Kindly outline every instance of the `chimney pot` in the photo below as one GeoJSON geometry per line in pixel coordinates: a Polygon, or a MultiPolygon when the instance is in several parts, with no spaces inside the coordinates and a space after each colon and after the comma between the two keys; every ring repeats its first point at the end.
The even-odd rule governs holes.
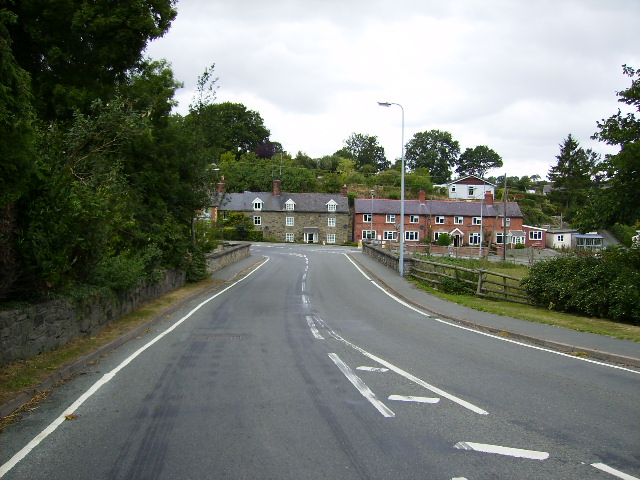
{"type": "Polygon", "coordinates": [[[485,201],[486,205],[491,206],[493,205],[494,201],[493,193],[491,191],[487,191],[486,193],[485,191],[485,201]]]}

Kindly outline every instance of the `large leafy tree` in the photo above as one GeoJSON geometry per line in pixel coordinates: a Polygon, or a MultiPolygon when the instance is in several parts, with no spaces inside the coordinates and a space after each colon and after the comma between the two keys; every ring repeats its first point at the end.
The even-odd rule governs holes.
{"type": "Polygon", "coordinates": [[[373,173],[389,168],[390,163],[386,158],[384,148],[378,144],[377,136],[354,133],[344,141],[344,147],[333,155],[336,156],[351,159],[355,162],[357,170],[373,173]]]}
{"type": "Polygon", "coordinates": [[[634,110],[624,114],[619,108],[617,113],[607,119],[597,123],[599,131],[592,138],[620,148],[618,154],[608,155],[602,163],[608,177],[607,188],[590,192],[588,203],[578,211],[576,225],[582,230],[586,230],[611,226],[617,223],[632,225],[640,221],[640,71],[624,64],[622,72],[631,79],[631,87],[617,93],[618,101],[629,106],[634,110]]]}
{"type": "Polygon", "coordinates": [[[409,169],[428,168],[430,172],[432,180],[437,183],[445,183],[451,179],[451,168],[456,162],[460,154],[460,149],[459,142],[454,140],[450,132],[435,130],[416,133],[413,137],[406,145],[405,156],[409,169]]]}
{"type": "Polygon", "coordinates": [[[487,171],[495,168],[502,167],[503,161],[499,154],[485,145],[480,145],[473,148],[467,148],[456,161],[456,173],[460,175],[474,175],[482,177],[487,171]]]}
{"type": "Polygon", "coordinates": [[[19,65],[31,75],[36,106],[40,116],[46,120],[70,118],[76,108],[87,111],[91,103],[98,98],[106,100],[113,95],[114,87],[126,78],[126,73],[137,65],[148,42],[163,35],[167,31],[176,15],[175,0],[140,0],[123,2],[72,0],[57,1],[43,0],[21,0],[8,3],[5,8],[17,16],[18,21],[9,28],[14,44],[14,55],[19,65]]]}

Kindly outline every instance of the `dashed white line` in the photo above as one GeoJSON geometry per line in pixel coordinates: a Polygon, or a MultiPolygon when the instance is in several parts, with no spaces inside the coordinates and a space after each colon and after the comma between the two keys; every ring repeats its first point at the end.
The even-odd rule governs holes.
{"type": "Polygon", "coordinates": [[[638,478],[620,471],[613,468],[605,464],[601,463],[592,463],[591,466],[624,480],[640,480],[638,478]]]}
{"type": "Polygon", "coordinates": [[[306,319],[310,329],[312,333],[315,338],[320,340],[324,340],[324,338],[319,332],[311,316],[306,316],[306,319]]]}
{"type": "Polygon", "coordinates": [[[359,370],[373,372],[379,372],[384,373],[389,371],[389,369],[381,367],[360,366],[355,369],[359,370]]]}
{"type": "Polygon", "coordinates": [[[470,442],[459,442],[453,447],[462,450],[469,450],[486,453],[503,455],[508,456],[538,460],[546,460],[550,455],[546,452],[520,449],[516,448],[494,445],[470,442]]]}
{"type": "Polygon", "coordinates": [[[438,403],[440,399],[439,398],[435,398],[416,396],[407,396],[395,395],[391,395],[387,398],[390,400],[397,401],[411,402],[422,403],[438,403]]]}
{"type": "Polygon", "coordinates": [[[338,367],[346,377],[358,390],[384,417],[395,417],[394,412],[389,409],[384,403],[382,403],[370,389],[335,353],[329,353],[328,355],[331,359],[338,367]]]}

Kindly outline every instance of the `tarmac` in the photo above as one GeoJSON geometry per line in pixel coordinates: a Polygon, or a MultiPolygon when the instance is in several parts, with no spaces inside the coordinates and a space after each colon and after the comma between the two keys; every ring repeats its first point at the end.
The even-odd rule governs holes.
{"type": "MultiPolygon", "coordinates": [[[[439,318],[448,320],[465,326],[511,339],[562,352],[614,363],[626,366],[640,367],[640,343],[612,338],[607,336],[575,331],[549,325],[526,321],[479,311],[441,299],[422,290],[402,277],[394,270],[385,266],[358,250],[347,251],[351,259],[368,275],[390,293],[406,302],[439,318]]],[[[101,347],[87,356],[55,373],[35,388],[28,391],[0,406],[0,418],[8,415],[28,402],[35,394],[51,388],[56,382],[74,375],[100,356],[141,335],[151,326],[161,321],[183,305],[244,275],[264,259],[260,256],[252,255],[211,274],[213,278],[221,280],[222,284],[197,292],[125,335],[101,347]]]]}

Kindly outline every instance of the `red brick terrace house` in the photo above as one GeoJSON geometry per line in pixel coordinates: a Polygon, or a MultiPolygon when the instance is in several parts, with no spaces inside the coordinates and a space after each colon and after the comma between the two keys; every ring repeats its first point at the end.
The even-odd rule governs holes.
{"type": "MultiPolygon", "coordinates": [[[[443,232],[451,235],[453,246],[479,246],[482,238],[484,243],[503,244],[504,223],[506,220],[506,243],[508,248],[520,243],[525,243],[525,233],[523,225],[523,215],[518,204],[514,202],[502,203],[494,203],[492,192],[486,192],[485,201],[452,201],[426,200],[425,191],[420,191],[419,200],[405,200],[405,216],[404,221],[405,243],[430,242],[435,241],[443,232]],[[484,232],[484,238],[481,232],[481,225],[484,232]]],[[[384,240],[398,241],[400,222],[400,201],[381,199],[355,199],[354,241],[377,239],[384,240]]]]}

